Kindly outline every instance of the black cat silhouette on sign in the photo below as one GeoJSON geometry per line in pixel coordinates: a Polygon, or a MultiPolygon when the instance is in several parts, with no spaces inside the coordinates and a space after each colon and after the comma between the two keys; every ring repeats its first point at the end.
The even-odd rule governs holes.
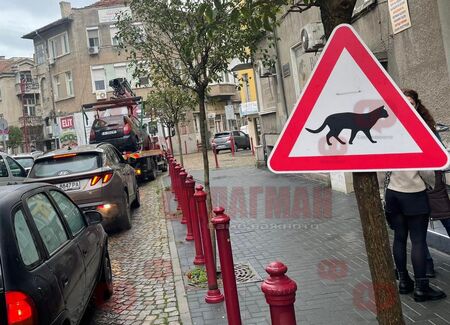
{"type": "Polygon", "coordinates": [[[381,106],[368,113],[355,113],[349,112],[333,114],[327,117],[319,128],[314,130],[313,129],[305,128],[308,131],[312,133],[320,133],[327,125],[330,129],[326,136],[327,144],[331,146],[330,138],[333,137],[342,144],[347,144],[339,138],[339,134],[345,129],[351,129],[351,135],[349,140],[349,144],[353,144],[353,141],[359,131],[362,131],[372,143],[376,143],[378,141],[373,140],[370,131],[380,118],[386,118],[389,116],[387,110],[382,106],[381,106]]]}

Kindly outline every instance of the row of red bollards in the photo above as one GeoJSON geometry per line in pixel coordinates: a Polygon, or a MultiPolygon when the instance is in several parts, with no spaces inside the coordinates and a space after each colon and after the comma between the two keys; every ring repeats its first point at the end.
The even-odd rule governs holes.
{"type": "MultiPolygon", "coordinates": [[[[217,281],[217,272],[213,254],[213,245],[211,239],[210,227],[206,202],[208,194],[203,190],[203,186],[199,184],[195,187],[195,181],[176,160],[172,155],[166,155],[169,163],[169,173],[171,181],[171,189],[178,204],[178,208],[182,213],[181,223],[186,224],[187,228],[186,241],[194,241],[195,252],[194,265],[205,265],[207,275],[208,289],[204,299],[208,303],[219,303],[225,300],[228,324],[241,325],[241,318],[229,229],[230,217],[225,214],[224,208],[218,207],[213,210],[215,217],[210,220],[215,229],[223,282],[224,296],[220,291],[217,281]]],[[[294,305],[296,288],[296,283],[285,275],[287,268],[282,262],[272,262],[266,269],[269,276],[263,283],[261,288],[270,307],[272,325],[296,325],[294,305]]]]}

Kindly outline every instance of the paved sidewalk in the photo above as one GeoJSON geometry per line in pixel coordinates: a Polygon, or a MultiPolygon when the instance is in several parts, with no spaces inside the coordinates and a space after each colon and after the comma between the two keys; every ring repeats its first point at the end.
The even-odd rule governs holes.
{"type": "MultiPolygon", "coordinates": [[[[221,151],[217,156],[220,169],[229,168],[249,166],[255,166],[255,158],[252,154],[251,150],[240,150],[236,152],[234,158],[230,151],[221,151]]],[[[183,155],[185,168],[189,170],[203,170],[203,162],[201,153],[195,153],[193,154],[183,155]]],[[[215,169],[215,160],[213,152],[210,149],[208,152],[209,165],[211,170],[215,169]]],[[[179,155],[175,155],[175,158],[180,161],[179,155]]]]}
{"type": "MultiPolygon", "coordinates": [[[[377,324],[373,299],[371,295],[371,281],[356,202],[354,196],[331,191],[322,184],[300,177],[274,175],[268,171],[249,167],[242,168],[211,170],[211,183],[215,204],[223,205],[231,218],[231,238],[235,263],[248,262],[261,278],[266,278],[265,267],[274,260],[280,260],[289,267],[287,275],[297,282],[298,288],[295,306],[298,324],[377,324]]],[[[402,306],[406,322],[410,324],[450,324],[450,298],[436,302],[416,303],[410,295],[402,296],[402,306]]],[[[243,324],[270,324],[269,308],[260,289],[261,281],[238,285],[241,313],[243,324]]],[[[189,306],[194,324],[227,324],[224,303],[210,306],[204,302],[205,289],[192,288],[186,285],[189,306]]],[[[181,267],[184,272],[193,269],[194,243],[184,241],[186,228],[177,220],[172,220],[181,267]]],[[[438,277],[431,282],[450,294],[450,257],[432,249],[438,277]]],[[[196,180],[203,178],[202,171],[191,171],[196,180]]],[[[167,176],[164,180],[168,185],[169,180],[167,176]]]]}

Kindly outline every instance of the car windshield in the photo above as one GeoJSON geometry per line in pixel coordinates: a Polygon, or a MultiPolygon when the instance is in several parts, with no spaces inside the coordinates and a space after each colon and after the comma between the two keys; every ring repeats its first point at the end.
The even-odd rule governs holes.
{"type": "Polygon", "coordinates": [[[17,157],[13,158],[23,167],[25,168],[29,168],[32,167],[34,160],[33,158],[29,157],[17,157]]]}
{"type": "Polygon", "coordinates": [[[230,136],[230,132],[225,132],[221,133],[216,133],[214,137],[217,138],[225,137],[229,137],[230,136]]]}
{"type": "Polygon", "coordinates": [[[30,177],[33,178],[47,177],[68,175],[93,170],[101,166],[101,159],[99,154],[95,153],[89,153],[85,154],[77,154],[59,155],[36,161],[30,173],[30,177]]]}
{"type": "Polygon", "coordinates": [[[93,124],[93,128],[95,129],[102,128],[108,126],[123,125],[124,123],[124,117],[122,116],[110,116],[108,117],[104,117],[96,119],[93,124]]]}

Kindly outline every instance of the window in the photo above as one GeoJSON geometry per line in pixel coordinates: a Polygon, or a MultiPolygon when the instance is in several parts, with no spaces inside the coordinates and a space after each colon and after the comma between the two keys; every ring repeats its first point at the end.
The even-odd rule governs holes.
{"type": "Polygon", "coordinates": [[[73,88],[73,84],[71,72],[65,72],[66,90],[68,96],[72,96],[74,95],[73,88]]]}
{"type": "Polygon", "coordinates": [[[53,58],[57,58],[64,55],[69,53],[70,51],[69,46],[68,37],[67,33],[63,33],[61,34],[49,39],[48,43],[49,45],[50,57],[53,58]]]}
{"type": "Polygon", "coordinates": [[[35,49],[35,56],[36,64],[41,64],[45,63],[46,56],[45,53],[45,47],[44,43],[39,43],[41,44],[36,44],[35,49]]]}
{"type": "Polygon", "coordinates": [[[119,44],[119,39],[117,35],[118,31],[118,28],[116,26],[112,25],[111,24],[110,29],[111,45],[114,46],[118,46],[119,44]]]}
{"type": "Polygon", "coordinates": [[[14,228],[18,246],[21,257],[24,264],[28,266],[33,264],[39,260],[39,255],[35,243],[25,219],[24,215],[22,210],[18,210],[14,216],[14,228]]]}
{"type": "Polygon", "coordinates": [[[54,92],[55,98],[56,100],[60,98],[62,98],[62,92],[60,80],[60,76],[59,75],[55,75],[54,77],[53,75],[54,87],[54,92]]]}
{"type": "Polygon", "coordinates": [[[54,252],[66,242],[68,241],[68,237],[56,211],[47,197],[47,196],[41,193],[34,195],[27,199],[27,204],[36,226],[45,246],[50,254],[54,252]]]}
{"type": "Polygon", "coordinates": [[[91,71],[91,75],[93,86],[93,91],[96,92],[94,91],[106,90],[106,82],[105,69],[102,67],[92,67],[91,71]]]}
{"type": "Polygon", "coordinates": [[[137,40],[141,42],[145,42],[146,38],[146,34],[145,32],[144,25],[141,23],[133,23],[134,27],[138,28],[137,29],[138,37],[137,35],[137,40]]]}
{"type": "Polygon", "coordinates": [[[127,68],[126,64],[115,64],[114,67],[115,74],[116,78],[123,78],[127,79],[127,68]]]}
{"type": "Polygon", "coordinates": [[[7,156],[6,159],[6,160],[9,165],[11,172],[14,177],[26,177],[27,175],[26,171],[24,170],[22,166],[21,166],[15,161],[11,158],[7,156]]]}
{"type": "Polygon", "coordinates": [[[30,172],[30,176],[35,178],[44,177],[48,177],[57,176],[61,172],[65,172],[70,171],[69,174],[74,173],[80,173],[94,170],[101,167],[101,161],[97,153],[86,153],[73,156],[59,158],[57,159],[50,158],[36,161],[31,171],[30,172]]]}
{"type": "Polygon", "coordinates": [[[27,116],[36,116],[36,102],[34,97],[26,97],[25,99],[24,97],[24,102],[23,113],[27,116]]]}
{"type": "Polygon", "coordinates": [[[83,216],[75,204],[71,201],[63,194],[57,191],[50,191],[51,195],[59,207],[65,218],[73,235],[75,235],[85,228],[85,224],[83,216]]]}
{"type": "Polygon", "coordinates": [[[138,85],[136,86],[141,87],[149,86],[150,85],[149,78],[147,77],[139,77],[138,81],[138,85]]]}
{"type": "Polygon", "coordinates": [[[26,84],[30,84],[34,81],[32,79],[31,72],[21,72],[20,75],[20,81],[24,80],[26,84]]]}
{"type": "Polygon", "coordinates": [[[8,172],[6,164],[2,157],[0,155],[0,177],[8,177],[8,172]]]}
{"type": "Polygon", "coordinates": [[[97,27],[93,27],[95,28],[88,28],[87,30],[88,46],[91,47],[98,47],[99,45],[99,32],[97,27]]]}

